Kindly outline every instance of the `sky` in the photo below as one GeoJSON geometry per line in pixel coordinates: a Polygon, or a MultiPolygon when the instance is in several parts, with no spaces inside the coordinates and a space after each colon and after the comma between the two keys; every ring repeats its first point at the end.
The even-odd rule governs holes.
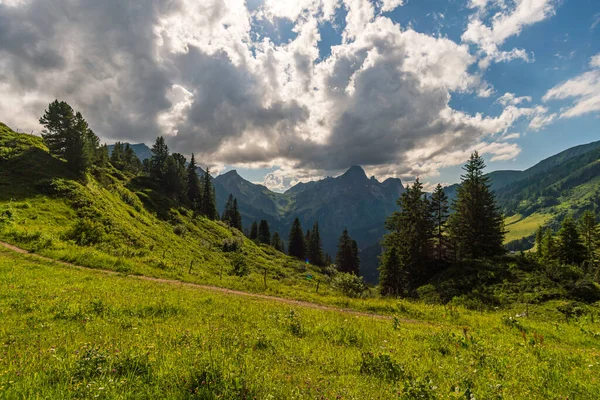
{"type": "Polygon", "coordinates": [[[83,114],[103,142],[123,141],[152,144],[157,136],[164,136],[171,150],[188,156],[194,153],[201,164],[220,174],[235,168],[245,178],[281,192],[299,182],[337,175],[356,164],[381,180],[395,176],[408,183],[418,177],[429,186],[458,182],[462,166],[473,150],[483,155],[490,170],[526,168],[566,148],[600,139],[600,3],[596,0],[55,0],[0,0],[0,121],[19,131],[41,133],[39,118],[53,99],[65,100],[83,114]]]}

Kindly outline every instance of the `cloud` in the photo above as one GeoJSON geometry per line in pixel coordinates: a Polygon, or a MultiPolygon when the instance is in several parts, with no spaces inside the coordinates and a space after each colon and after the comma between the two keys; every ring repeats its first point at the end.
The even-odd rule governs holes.
{"type": "Polygon", "coordinates": [[[515,106],[521,103],[526,102],[531,102],[532,100],[531,96],[516,97],[513,93],[506,93],[496,100],[498,101],[497,102],[505,106],[509,105],[513,105],[515,106]]]}
{"type": "Polygon", "coordinates": [[[394,10],[399,7],[404,5],[405,4],[405,0],[383,0],[382,3],[381,12],[389,12],[394,10]]]}
{"type": "MultiPolygon", "coordinates": [[[[508,129],[519,119],[528,119],[532,128],[543,125],[546,108],[522,106],[527,96],[499,99],[504,110],[498,115],[471,114],[453,109],[450,102],[454,94],[490,97],[494,89],[472,68],[482,57],[472,54],[467,43],[457,43],[445,37],[433,37],[399,25],[379,13],[371,0],[267,0],[256,10],[249,10],[243,0],[134,0],[127,2],[115,0],[32,0],[0,5],[0,119],[17,128],[40,131],[37,121],[47,104],[56,98],[68,101],[85,115],[93,129],[106,141],[122,140],[151,143],[157,135],[165,135],[173,151],[196,154],[203,165],[218,166],[229,164],[251,167],[280,166],[264,179],[269,186],[282,190],[294,182],[332,174],[358,163],[377,176],[435,176],[441,168],[462,163],[475,148],[497,160],[514,158],[520,150],[516,144],[504,142],[508,129]],[[341,44],[331,47],[331,56],[320,58],[321,25],[325,21],[333,22],[341,7],[347,11],[341,44]],[[257,35],[252,29],[261,21],[286,21],[292,24],[293,38],[278,45],[266,35],[257,35]]],[[[480,25],[484,45],[488,29],[496,44],[509,31],[515,34],[535,18],[522,14],[522,1],[513,9],[500,12],[490,28],[480,25]],[[518,28],[507,29],[505,19],[512,19],[518,28]]],[[[401,0],[380,2],[382,10],[403,5],[401,0]]],[[[526,56],[517,52],[497,52],[496,59],[526,56]]]]}
{"type": "Polygon", "coordinates": [[[477,46],[488,59],[482,66],[486,68],[490,61],[504,62],[516,59],[522,59],[527,62],[532,62],[532,57],[523,49],[514,49],[508,52],[498,50],[500,46],[511,36],[519,35],[525,27],[547,19],[555,14],[556,0],[513,0],[509,6],[502,0],[471,0],[469,7],[479,9],[470,18],[467,28],[461,37],[463,42],[471,43],[477,46]],[[491,24],[486,24],[483,19],[489,8],[488,3],[492,3],[497,7],[491,9],[500,9],[491,16],[491,24]]]}
{"type": "Polygon", "coordinates": [[[543,101],[573,99],[573,104],[562,111],[559,118],[571,118],[580,116],[589,113],[600,112],[600,53],[591,58],[590,65],[591,70],[558,85],[550,89],[543,97],[543,101]]]}

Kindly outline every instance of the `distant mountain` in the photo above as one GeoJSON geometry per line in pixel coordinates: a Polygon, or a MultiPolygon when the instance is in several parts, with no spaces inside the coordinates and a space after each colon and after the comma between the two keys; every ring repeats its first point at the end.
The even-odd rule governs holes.
{"type": "MultiPolygon", "coordinates": [[[[151,150],[146,144],[142,143],[138,144],[130,144],[130,145],[139,159],[142,161],[151,157],[151,150]]],[[[106,146],[108,147],[109,154],[111,154],[114,147],[114,144],[106,146]]]]}
{"type": "MultiPolygon", "coordinates": [[[[486,174],[490,179],[492,189],[495,191],[499,205],[508,217],[506,221],[508,247],[512,250],[524,250],[533,247],[533,234],[540,225],[557,228],[564,217],[570,214],[578,217],[585,209],[600,209],[600,141],[574,147],[543,160],[527,170],[521,171],[497,171],[486,174]]],[[[458,184],[444,188],[449,198],[455,198],[458,184]]]]}
{"type": "MultiPolygon", "coordinates": [[[[284,193],[274,193],[264,186],[251,183],[241,177],[234,170],[214,178],[220,212],[229,193],[236,197],[241,210],[244,226],[248,226],[255,220],[266,219],[269,223],[272,231],[278,231],[286,241],[293,219],[299,217],[305,231],[318,221],[325,251],[335,256],[338,238],[345,227],[349,229],[350,234],[358,243],[362,250],[376,245],[385,232],[384,223],[387,216],[397,208],[396,201],[404,189],[400,179],[391,179],[381,182],[374,178],[368,178],[363,169],[358,166],[354,166],[337,178],[329,177],[319,181],[298,184],[284,193]]],[[[378,253],[371,257],[372,251],[362,260],[366,275],[374,275],[365,271],[376,268],[378,253]]]]}

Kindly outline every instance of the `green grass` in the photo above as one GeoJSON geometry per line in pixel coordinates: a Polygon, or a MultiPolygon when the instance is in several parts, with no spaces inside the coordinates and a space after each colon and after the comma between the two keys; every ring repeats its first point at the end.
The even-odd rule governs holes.
{"type": "Polygon", "coordinates": [[[535,213],[524,218],[520,215],[516,215],[506,218],[505,225],[507,232],[505,239],[505,243],[506,243],[526,237],[530,236],[535,233],[539,226],[543,226],[550,221],[553,217],[552,215],[546,214],[535,213]]]}
{"type": "Polygon", "coordinates": [[[600,397],[600,324],[588,314],[567,323],[550,305],[531,309],[529,318],[508,318],[508,313],[476,313],[461,309],[400,302],[395,306],[398,317],[418,319],[421,323],[409,323],[398,320],[353,316],[339,312],[309,309],[270,301],[203,291],[197,289],[66,267],[0,249],[0,392],[2,398],[105,398],[292,399],[296,398],[401,399],[467,398],[488,399],[594,399],[600,397]]]}

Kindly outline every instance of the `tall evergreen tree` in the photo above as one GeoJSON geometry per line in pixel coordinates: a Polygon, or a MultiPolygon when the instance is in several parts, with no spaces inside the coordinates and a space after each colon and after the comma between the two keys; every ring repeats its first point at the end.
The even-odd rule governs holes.
{"type": "Polygon", "coordinates": [[[504,254],[505,250],[503,244],[505,234],[503,216],[496,204],[495,196],[491,190],[488,177],[484,176],[483,172],[485,165],[483,158],[475,151],[463,169],[466,173],[461,176],[462,181],[457,190],[457,198],[453,205],[455,216],[452,220],[453,225],[452,230],[457,248],[459,258],[465,259],[486,257],[504,254]]]}
{"type": "Polygon", "coordinates": [[[270,228],[267,221],[263,219],[262,221],[261,219],[258,229],[258,239],[259,243],[265,244],[269,244],[271,243],[271,239],[270,228]]]}
{"type": "Polygon", "coordinates": [[[42,138],[49,149],[51,154],[65,159],[70,170],[76,173],[81,174],[85,173],[90,167],[98,161],[101,156],[99,139],[91,129],[80,112],[76,112],[65,102],[60,102],[57,100],[49,104],[48,108],[39,121],[45,128],[42,134],[42,138]]]}
{"type": "Polygon", "coordinates": [[[311,239],[311,233],[310,229],[307,229],[305,236],[305,242],[307,253],[307,257],[308,255],[308,249],[311,239]]]}
{"type": "Polygon", "coordinates": [[[277,251],[284,252],[284,245],[282,240],[280,237],[278,232],[274,232],[271,240],[271,244],[277,251]]]}
{"type": "Polygon", "coordinates": [[[228,223],[230,227],[231,226],[233,225],[233,215],[234,199],[232,194],[230,192],[230,195],[229,195],[226,203],[224,209],[221,219],[222,221],[228,223]]]}
{"type": "Polygon", "coordinates": [[[431,197],[430,203],[431,205],[431,210],[434,226],[434,237],[436,256],[437,260],[440,261],[444,258],[444,254],[446,249],[446,226],[449,215],[449,211],[448,198],[440,184],[438,184],[435,189],[431,197]]]}
{"type": "Polygon", "coordinates": [[[546,263],[552,263],[558,261],[559,257],[558,252],[558,247],[555,239],[554,234],[550,228],[546,228],[544,231],[541,243],[541,260],[546,263]]]}
{"type": "Polygon", "coordinates": [[[200,180],[197,173],[197,166],[194,154],[192,153],[190,161],[186,168],[186,179],[187,189],[186,194],[187,200],[190,205],[195,212],[202,212],[202,196],[203,192],[201,186],[200,180]]]}
{"type": "Polygon", "coordinates": [[[288,254],[299,259],[304,259],[306,254],[305,241],[302,227],[300,222],[298,218],[295,218],[290,231],[288,245],[288,254]]]}
{"type": "Polygon", "coordinates": [[[391,246],[382,256],[381,263],[379,268],[380,274],[380,291],[383,296],[392,296],[396,297],[403,294],[403,288],[406,287],[404,276],[404,272],[398,252],[395,246],[391,246]]]}
{"type": "Polygon", "coordinates": [[[596,220],[596,213],[591,210],[587,210],[581,217],[579,223],[579,228],[585,252],[584,257],[590,267],[595,264],[597,249],[598,251],[598,244],[600,240],[600,227],[596,220]]]}
{"type": "Polygon", "coordinates": [[[237,229],[241,231],[243,230],[242,222],[242,218],[241,216],[236,198],[234,198],[232,216],[232,226],[237,229]]]}
{"type": "Polygon", "coordinates": [[[543,226],[539,226],[536,232],[535,239],[536,255],[538,259],[542,259],[544,257],[543,250],[543,245],[544,231],[542,227],[543,226]]]}
{"type": "Polygon", "coordinates": [[[162,136],[157,138],[151,150],[151,155],[149,163],[149,173],[151,177],[157,180],[162,183],[163,175],[165,174],[167,166],[167,160],[170,156],[170,152],[168,147],[163,137],[162,136]]]}
{"type": "Polygon", "coordinates": [[[163,183],[163,187],[169,197],[177,201],[182,201],[185,196],[186,183],[185,181],[186,177],[185,162],[180,159],[179,155],[175,153],[167,158],[165,170],[161,180],[163,183]]]}
{"type": "Polygon", "coordinates": [[[137,174],[142,171],[142,163],[135,153],[132,147],[127,143],[125,145],[123,153],[124,167],[125,170],[134,174],[137,174]]]}
{"type": "MultiPolygon", "coordinates": [[[[406,287],[398,288],[397,292],[404,292],[415,288],[427,273],[426,269],[428,260],[432,258],[432,238],[434,234],[434,222],[431,216],[431,205],[418,178],[412,186],[408,187],[398,200],[400,211],[394,212],[386,222],[386,228],[391,232],[383,238],[383,245],[387,252],[393,248],[399,260],[405,279],[406,287]]],[[[387,260],[387,256],[384,255],[383,260],[387,260]]]]}
{"type": "Polygon", "coordinates": [[[333,262],[331,255],[328,253],[326,253],[325,256],[325,265],[327,266],[329,266],[334,263],[333,262]]]}
{"type": "Polygon", "coordinates": [[[256,221],[254,221],[251,226],[249,237],[249,239],[253,240],[257,240],[258,238],[258,225],[256,221]]]}
{"type": "Polygon", "coordinates": [[[585,259],[585,249],[575,223],[571,217],[568,217],[563,220],[560,231],[558,233],[559,242],[558,245],[558,254],[560,262],[567,264],[580,265],[585,259]]]}
{"type": "Polygon", "coordinates": [[[322,247],[322,241],[320,235],[318,222],[315,222],[311,231],[309,237],[307,244],[307,253],[309,259],[312,264],[319,266],[323,266],[325,262],[322,247]]]}
{"type": "Polygon", "coordinates": [[[121,142],[116,142],[113,147],[112,152],[110,156],[110,161],[113,166],[117,169],[122,170],[124,165],[124,150],[123,146],[121,142]]]}
{"type": "Polygon", "coordinates": [[[212,220],[216,220],[218,218],[218,214],[216,204],[215,192],[213,187],[209,169],[207,166],[203,181],[203,194],[202,198],[203,202],[203,215],[212,220]]]}
{"type": "Polygon", "coordinates": [[[336,262],[338,270],[341,272],[349,273],[359,275],[359,270],[358,247],[356,243],[349,235],[347,228],[345,228],[338,242],[338,248],[336,256],[336,262]]]}

